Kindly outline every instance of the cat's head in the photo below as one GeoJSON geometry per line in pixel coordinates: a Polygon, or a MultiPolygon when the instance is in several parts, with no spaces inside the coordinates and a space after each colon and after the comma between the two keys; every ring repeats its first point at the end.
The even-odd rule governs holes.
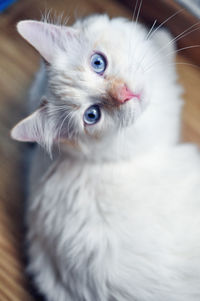
{"type": "Polygon", "coordinates": [[[63,149],[68,147],[75,148],[87,153],[99,148],[109,147],[117,138],[120,134],[133,125],[148,103],[153,83],[153,77],[151,72],[146,72],[147,67],[151,65],[155,50],[151,41],[147,40],[147,32],[142,26],[121,18],[111,19],[104,15],[90,17],[75,23],[73,27],[53,25],[48,23],[33,21],[21,21],[17,27],[19,32],[29,43],[37,49],[46,62],[46,75],[48,79],[48,85],[40,107],[31,115],[19,123],[12,131],[12,137],[21,141],[36,141],[50,151],[53,145],[59,143],[63,149]]]}

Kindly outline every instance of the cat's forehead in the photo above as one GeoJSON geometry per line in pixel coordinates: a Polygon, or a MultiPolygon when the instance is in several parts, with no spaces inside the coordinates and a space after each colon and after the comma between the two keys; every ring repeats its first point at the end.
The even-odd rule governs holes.
{"type": "Polygon", "coordinates": [[[126,45],[126,44],[131,42],[132,38],[133,26],[128,21],[121,18],[111,20],[105,15],[101,16],[93,16],[82,21],[83,22],[78,22],[73,26],[79,30],[81,35],[83,39],[85,38],[90,46],[94,48],[102,47],[106,48],[112,52],[114,46],[116,50],[123,49],[126,45]]]}

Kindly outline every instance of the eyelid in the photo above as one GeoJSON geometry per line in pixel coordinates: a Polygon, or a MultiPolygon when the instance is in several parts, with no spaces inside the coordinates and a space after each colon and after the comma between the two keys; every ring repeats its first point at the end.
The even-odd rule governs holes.
{"type": "Polygon", "coordinates": [[[90,56],[90,60],[91,58],[94,54],[98,54],[104,57],[105,59],[106,65],[108,65],[108,63],[107,56],[105,55],[106,54],[101,51],[97,50],[93,50],[91,55],[90,56]]]}

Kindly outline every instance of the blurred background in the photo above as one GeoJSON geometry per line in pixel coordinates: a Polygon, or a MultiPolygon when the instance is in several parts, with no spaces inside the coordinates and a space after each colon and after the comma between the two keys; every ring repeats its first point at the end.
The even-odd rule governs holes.
{"type": "Polygon", "coordinates": [[[61,14],[65,17],[69,16],[69,24],[73,23],[75,19],[94,13],[106,13],[112,17],[117,16],[122,16],[132,19],[135,10],[135,17],[146,24],[150,29],[154,23],[155,27],[162,23],[176,36],[180,38],[178,42],[177,69],[179,76],[179,82],[183,85],[185,104],[182,119],[182,140],[195,142],[200,146],[200,19],[200,0],[142,0],[95,0],[0,0],[0,301],[19,301],[40,300],[33,296],[24,273],[23,220],[24,189],[26,178],[25,166],[26,146],[11,140],[9,134],[10,129],[21,119],[26,115],[25,109],[26,105],[28,88],[39,65],[39,55],[16,33],[16,24],[19,20],[28,19],[40,20],[42,15],[50,10],[52,16],[61,14]]]}

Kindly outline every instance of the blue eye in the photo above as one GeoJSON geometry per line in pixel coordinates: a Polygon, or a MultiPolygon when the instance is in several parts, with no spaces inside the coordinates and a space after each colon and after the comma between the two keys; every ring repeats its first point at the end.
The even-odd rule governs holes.
{"type": "Polygon", "coordinates": [[[83,118],[85,123],[89,125],[95,124],[96,123],[100,120],[101,114],[101,113],[100,109],[98,105],[93,105],[91,106],[85,111],[84,116],[83,118]]]}
{"type": "Polygon", "coordinates": [[[107,66],[107,62],[105,57],[102,54],[96,53],[92,55],[91,60],[91,65],[94,71],[99,74],[102,74],[105,70],[107,66]]]}

